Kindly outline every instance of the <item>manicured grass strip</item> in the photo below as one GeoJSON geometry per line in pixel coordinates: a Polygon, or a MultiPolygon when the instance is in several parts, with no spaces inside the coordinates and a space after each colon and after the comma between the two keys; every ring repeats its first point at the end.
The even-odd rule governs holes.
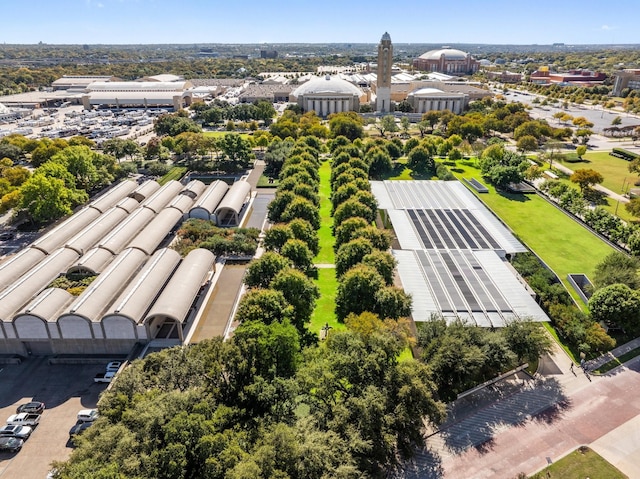
{"type": "Polygon", "coordinates": [[[172,180],[179,180],[186,173],[187,169],[186,167],[172,167],[167,174],[158,180],[158,182],[161,186],[172,180]]]}
{"type": "Polygon", "coordinates": [[[569,348],[558,335],[557,332],[549,322],[544,322],[542,323],[545,328],[554,339],[570,357],[574,363],[579,363],[579,352],[577,349],[575,350],[569,348]]]}
{"type": "Polygon", "coordinates": [[[581,447],[543,470],[530,479],[552,478],[557,479],[587,478],[594,479],[627,479],[629,478],[595,452],[587,447],[581,447]]]}
{"type": "Polygon", "coordinates": [[[331,215],[331,203],[330,199],[331,193],[330,184],[331,166],[329,160],[322,163],[319,171],[320,175],[320,185],[319,189],[320,203],[321,226],[318,232],[320,248],[319,254],[314,259],[314,263],[319,264],[333,264],[335,257],[333,248],[335,241],[332,232],[333,219],[331,215]]]}
{"type": "MultiPolygon", "coordinates": [[[[516,235],[544,260],[556,273],[571,293],[566,277],[570,273],[584,273],[592,278],[596,266],[614,249],[575,221],[537,195],[498,193],[492,185],[488,184],[489,193],[475,195],[492,210],[514,231],[516,235]]],[[[455,170],[456,176],[466,178],[479,177],[479,170],[471,166],[458,165],[455,170]]]]}
{"type": "Polygon", "coordinates": [[[272,181],[270,182],[270,178],[266,176],[264,174],[259,177],[256,187],[261,188],[277,188],[279,183],[279,181],[277,178],[271,179],[272,181]]]}
{"type": "Polygon", "coordinates": [[[628,361],[640,355],[640,347],[633,349],[622,355],[606,363],[594,371],[594,372],[599,374],[603,374],[628,361]]]}
{"type": "Polygon", "coordinates": [[[315,334],[319,334],[322,327],[327,323],[334,329],[342,329],[345,327],[343,323],[338,323],[335,313],[335,299],[338,282],[335,273],[335,269],[331,268],[321,268],[317,270],[318,274],[318,278],[316,282],[320,290],[320,297],[317,301],[308,329],[315,334]]]}

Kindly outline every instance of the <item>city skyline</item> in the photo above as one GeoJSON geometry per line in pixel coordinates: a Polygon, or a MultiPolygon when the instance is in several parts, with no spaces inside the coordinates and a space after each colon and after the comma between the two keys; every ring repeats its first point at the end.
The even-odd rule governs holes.
{"type": "Polygon", "coordinates": [[[635,0],[619,0],[615,9],[604,9],[598,0],[556,2],[541,0],[532,7],[529,2],[500,0],[482,3],[472,0],[459,0],[454,7],[433,1],[401,0],[390,4],[381,0],[373,0],[367,4],[326,0],[322,4],[276,0],[267,3],[256,0],[218,2],[202,0],[88,0],[34,0],[28,3],[11,2],[3,6],[4,25],[0,37],[0,42],[8,44],[149,44],[230,43],[377,43],[382,33],[389,32],[394,43],[420,43],[535,44],[629,44],[638,43],[634,22],[640,8],[635,0]]]}

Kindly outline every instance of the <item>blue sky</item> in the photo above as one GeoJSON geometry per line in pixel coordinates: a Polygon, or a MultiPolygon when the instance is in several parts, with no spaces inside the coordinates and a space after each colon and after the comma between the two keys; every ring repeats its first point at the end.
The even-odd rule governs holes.
{"type": "Polygon", "coordinates": [[[143,0],[0,0],[1,19],[0,43],[73,43],[77,44],[204,43],[377,43],[384,31],[388,31],[395,43],[438,43],[545,44],[560,42],[569,44],[640,43],[637,22],[640,17],[640,0],[539,0],[535,1],[507,0],[315,0],[143,0]]]}

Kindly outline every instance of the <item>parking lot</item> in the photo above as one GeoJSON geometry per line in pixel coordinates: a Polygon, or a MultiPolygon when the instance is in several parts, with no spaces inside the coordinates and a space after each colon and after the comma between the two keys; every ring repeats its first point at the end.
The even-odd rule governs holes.
{"type": "Polygon", "coordinates": [[[62,365],[50,365],[47,358],[28,358],[19,365],[0,365],[0,421],[5,421],[10,415],[15,413],[17,405],[34,400],[43,402],[47,405],[38,425],[19,453],[12,454],[5,452],[0,453],[0,479],[44,479],[50,469],[50,463],[54,460],[64,460],[70,455],[73,449],[69,439],[69,430],[76,422],[76,414],[81,409],[96,407],[100,393],[106,388],[106,384],[95,384],[93,378],[96,373],[102,372],[109,359],[104,359],[104,364],[62,365]]]}

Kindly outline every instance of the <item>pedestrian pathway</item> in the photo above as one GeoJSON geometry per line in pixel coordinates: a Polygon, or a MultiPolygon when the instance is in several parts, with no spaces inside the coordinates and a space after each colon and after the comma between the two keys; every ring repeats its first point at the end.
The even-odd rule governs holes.
{"type": "MultiPolygon", "coordinates": [[[[592,188],[608,196],[614,200],[623,203],[627,203],[631,200],[629,198],[614,192],[611,190],[602,186],[598,184],[592,188]]],[[[574,172],[573,170],[557,162],[554,162],[552,167],[568,175],[572,175],[574,172]]]]}
{"type": "Polygon", "coordinates": [[[481,453],[492,450],[496,437],[513,429],[523,428],[532,423],[552,424],[572,411],[576,406],[572,397],[586,394],[587,388],[607,386],[610,376],[592,376],[589,371],[633,349],[640,346],[640,337],[584,364],[584,370],[574,364],[556,342],[550,355],[542,357],[534,380],[521,373],[449,404],[447,420],[427,436],[427,449],[423,450],[394,477],[401,478],[444,478],[443,464],[458,464],[462,456],[474,451],[481,453]]]}

